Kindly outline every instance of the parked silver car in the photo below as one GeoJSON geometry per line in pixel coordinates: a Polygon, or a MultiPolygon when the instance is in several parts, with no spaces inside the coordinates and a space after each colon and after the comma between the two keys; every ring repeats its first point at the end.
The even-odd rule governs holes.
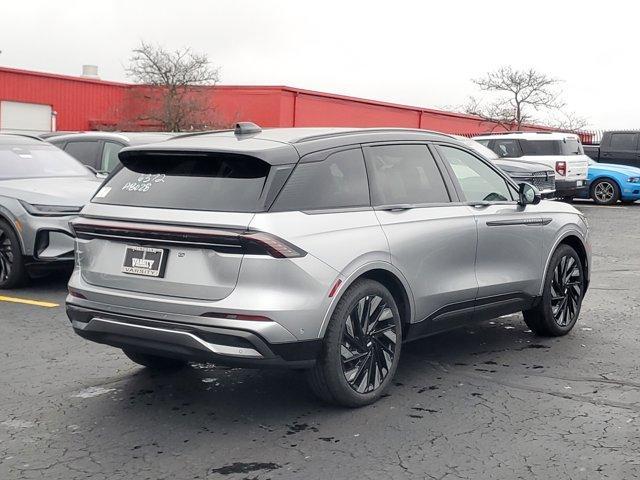
{"type": "Polygon", "coordinates": [[[90,199],[102,182],[83,165],[57,148],[37,138],[14,134],[0,134],[0,288],[12,288],[24,283],[30,275],[39,274],[44,270],[64,264],[71,266],[73,262],[74,241],[68,223],[90,199]]]}
{"type": "Polygon", "coordinates": [[[536,187],[516,184],[497,168],[451,136],[416,130],[390,129],[262,129],[252,124],[239,124],[234,131],[191,134],[151,146],[125,148],[120,154],[121,165],[72,224],[77,236],[77,263],[69,284],[67,311],[76,332],[84,338],[121,348],[135,362],[153,368],[176,368],[192,360],[247,366],[283,366],[308,369],[311,388],[324,400],[350,406],[364,405],[378,399],[395,373],[403,342],[504,314],[523,311],[526,323],[539,335],[566,335],[576,323],[588,284],[590,260],[587,225],[583,216],[569,204],[541,201],[536,187]]]}

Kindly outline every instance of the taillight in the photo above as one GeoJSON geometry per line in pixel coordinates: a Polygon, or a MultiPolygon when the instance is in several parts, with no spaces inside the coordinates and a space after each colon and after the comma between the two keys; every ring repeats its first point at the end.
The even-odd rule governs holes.
{"type": "Polygon", "coordinates": [[[566,176],[567,169],[566,162],[564,161],[556,161],[555,167],[555,171],[560,175],[562,176],[566,176]]]}
{"type": "Polygon", "coordinates": [[[240,241],[244,248],[244,253],[249,254],[268,254],[276,258],[294,258],[306,256],[306,252],[278,237],[264,232],[247,232],[239,236],[240,241]]]}

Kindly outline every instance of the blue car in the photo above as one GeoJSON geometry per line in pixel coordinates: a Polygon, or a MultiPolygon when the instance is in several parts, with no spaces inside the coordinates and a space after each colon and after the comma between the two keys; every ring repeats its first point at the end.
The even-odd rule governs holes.
{"type": "Polygon", "coordinates": [[[640,168],[624,165],[601,163],[591,160],[589,164],[588,177],[588,189],[583,189],[581,196],[583,198],[592,198],[596,204],[603,205],[612,205],[616,203],[620,200],[624,203],[632,203],[640,199],[640,168]]]}

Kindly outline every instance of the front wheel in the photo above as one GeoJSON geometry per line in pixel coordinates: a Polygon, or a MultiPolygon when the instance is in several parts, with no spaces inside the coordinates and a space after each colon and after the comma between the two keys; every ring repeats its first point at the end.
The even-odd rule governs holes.
{"type": "Polygon", "coordinates": [[[308,375],[310,385],[315,394],[327,402],[352,407],[364,406],[378,400],[396,372],[401,349],[402,333],[400,315],[394,298],[383,285],[373,280],[364,279],[356,282],[347,290],[339,301],[328,325],[324,340],[323,350],[315,366],[308,375]]]}
{"type": "Polygon", "coordinates": [[[600,179],[593,183],[590,190],[590,195],[594,202],[599,205],[614,205],[620,198],[620,189],[614,180],[612,180],[606,179],[600,179]]]}
{"type": "Polygon", "coordinates": [[[568,334],[574,326],[578,318],[584,293],[585,282],[582,263],[577,253],[572,247],[562,244],[553,254],[545,277],[543,294],[540,303],[534,308],[523,312],[525,322],[534,333],[543,336],[560,336],[568,334]]]}
{"type": "Polygon", "coordinates": [[[8,289],[17,287],[26,283],[28,278],[19,240],[11,226],[4,221],[0,221],[0,289],[8,289]]]}

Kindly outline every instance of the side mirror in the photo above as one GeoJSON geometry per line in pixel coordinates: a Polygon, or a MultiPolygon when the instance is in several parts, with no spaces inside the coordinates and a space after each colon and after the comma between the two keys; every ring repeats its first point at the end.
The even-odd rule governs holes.
{"type": "Polygon", "coordinates": [[[541,195],[538,189],[534,186],[528,183],[519,183],[519,199],[518,203],[523,206],[530,204],[534,205],[540,203],[541,199],[541,195]]]}

